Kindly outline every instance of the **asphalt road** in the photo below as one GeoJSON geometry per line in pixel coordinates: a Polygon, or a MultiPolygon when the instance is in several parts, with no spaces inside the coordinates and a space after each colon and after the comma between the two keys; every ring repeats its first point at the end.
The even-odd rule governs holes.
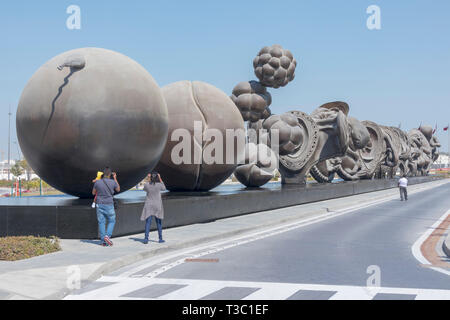
{"type": "Polygon", "coordinates": [[[272,236],[253,241],[201,256],[201,260],[170,265],[171,261],[134,273],[118,271],[110,277],[104,278],[84,290],[79,297],[91,298],[114,297],[128,298],[195,299],[324,299],[349,297],[353,299],[415,299],[421,292],[439,298],[450,298],[449,291],[441,292],[435,290],[450,290],[450,276],[422,265],[413,255],[412,248],[418,239],[450,209],[450,183],[439,187],[411,195],[409,201],[392,200],[272,236]],[[366,290],[368,278],[374,275],[373,269],[382,288],[399,288],[372,292],[366,290]],[[150,276],[153,270],[159,270],[158,275],[150,276]]]}

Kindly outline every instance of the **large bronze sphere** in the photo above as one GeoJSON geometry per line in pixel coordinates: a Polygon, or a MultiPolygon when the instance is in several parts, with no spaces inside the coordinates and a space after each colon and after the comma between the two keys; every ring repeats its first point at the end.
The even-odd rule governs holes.
{"type": "Polygon", "coordinates": [[[237,158],[245,152],[245,140],[244,121],[238,109],[233,102],[224,92],[209,84],[202,82],[181,81],[165,86],[162,90],[169,112],[169,139],[160,162],[156,169],[160,174],[168,189],[172,191],[206,191],[214,188],[226,180],[233,172],[237,166],[237,158]],[[223,146],[221,160],[214,163],[205,162],[205,156],[212,145],[212,140],[205,138],[205,134],[212,129],[221,134],[223,138],[223,146]],[[239,144],[236,138],[233,143],[234,155],[232,161],[227,161],[227,153],[226,146],[228,139],[226,133],[227,128],[243,137],[239,144]],[[176,129],[181,129],[189,134],[187,143],[189,147],[182,151],[177,149],[184,140],[178,136],[172,137],[176,129]],[[195,129],[196,122],[201,127],[200,131],[195,129]],[[183,156],[182,162],[173,157],[183,156]]]}
{"type": "Polygon", "coordinates": [[[167,139],[168,127],[168,115],[166,105],[160,89],[150,74],[139,64],[126,56],[109,50],[94,48],[86,48],[66,52],[50,60],[35,73],[24,89],[19,104],[17,114],[17,134],[23,154],[37,174],[52,186],[68,194],[80,197],[91,197],[92,182],[97,172],[107,166],[117,172],[122,191],[129,189],[142,180],[154,167],[160,159],[167,139]]]}

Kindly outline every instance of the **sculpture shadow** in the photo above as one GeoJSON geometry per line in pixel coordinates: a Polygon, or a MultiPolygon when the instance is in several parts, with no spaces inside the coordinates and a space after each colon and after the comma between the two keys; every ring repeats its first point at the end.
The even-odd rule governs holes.
{"type": "Polygon", "coordinates": [[[100,246],[103,243],[99,240],[80,240],[81,243],[84,243],[94,245],[100,246]]]}
{"type": "MultiPolygon", "coordinates": [[[[129,238],[129,240],[132,240],[136,242],[140,242],[140,243],[144,244],[144,239],[142,238],[129,238]]],[[[160,243],[157,241],[148,239],[150,240],[147,241],[154,243],[160,243]]]]}

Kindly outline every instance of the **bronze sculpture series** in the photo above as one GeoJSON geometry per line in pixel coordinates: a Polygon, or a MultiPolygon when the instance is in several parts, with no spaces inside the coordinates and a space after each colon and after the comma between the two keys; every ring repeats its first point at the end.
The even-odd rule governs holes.
{"type": "MultiPolygon", "coordinates": [[[[427,175],[431,165],[439,156],[438,149],[440,145],[430,126],[424,126],[406,133],[398,128],[382,126],[370,121],[361,121],[349,116],[350,108],[346,102],[333,102],[322,105],[309,115],[301,111],[293,111],[280,115],[263,116],[263,103],[259,109],[260,113],[250,112],[251,108],[236,99],[235,91],[233,91],[232,99],[242,113],[244,120],[248,121],[249,135],[249,143],[262,143],[271,144],[271,131],[276,129],[278,141],[274,148],[279,154],[279,168],[283,184],[304,184],[309,173],[318,183],[331,183],[337,176],[347,181],[356,181],[361,179],[392,178],[397,174],[410,176],[427,175]],[[259,134],[260,129],[265,129],[267,133],[259,134]]],[[[277,45],[262,49],[254,61],[255,73],[260,81],[259,86],[278,88],[286,85],[293,80],[297,62],[290,52],[277,45]],[[283,73],[276,68],[282,65],[288,69],[287,78],[278,81],[283,73]],[[275,55],[284,63],[272,60],[275,55]],[[291,61],[290,66],[285,56],[291,61]]],[[[267,171],[255,170],[255,166],[262,168],[257,161],[251,166],[246,165],[238,167],[235,174],[236,178],[247,187],[255,187],[254,181],[267,181],[267,171]]],[[[258,90],[266,96],[271,94],[263,90],[258,90]]]]}
{"type": "Polygon", "coordinates": [[[170,191],[208,191],[223,183],[233,172],[236,178],[247,187],[261,187],[272,179],[278,166],[284,184],[305,184],[308,173],[320,183],[331,183],[336,176],[348,181],[379,178],[393,178],[396,174],[414,176],[428,174],[432,163],[438,159],[440,145],[430,126],[422,126],[407,133],[397,128],[379,125],[370,121],[360,121],[350,116],[350,108],[347,103],[339,101],[323,104],[309,115],[298,109],[279,115],[273,114],[270,108],[272,97],[268,89],[284,87],[294,80],[297,62],[292,53],[279,45],[262,48],[252,63],[257,80],[241,82],[234,87],[231,97],[212,85],[197,81],[181,81],[160,88],[148,72],[140,65],[126,56],[109,50],[93,48],[79,49],[64,53],[50,60],[35,73],[24,89],[17,112],[17,132],[20,145],[27,160],[36,173],[52,186],[68,194],[80,197],[91,197],[91,182],[98,170],[108,165],[119,174],[123,191],[135,186],[153,169],[159,171],[170,191]],[[228,130],[242,133],[244,144],[238,144],[239,134],[228,136],[228,130]],[[217,161],[209,162],[203,158],[209,151],[217,161]],[[233,139],[233,150],[230,163],[228,144],[233,139]],[[210,131],[223,136],[220,146],[216,136],[211,136],[210,131]],[[188,134],[188,139],[183,142],[180,130],[188,134]],[[185,142],[186,149],[178,149],[185,142]]]}

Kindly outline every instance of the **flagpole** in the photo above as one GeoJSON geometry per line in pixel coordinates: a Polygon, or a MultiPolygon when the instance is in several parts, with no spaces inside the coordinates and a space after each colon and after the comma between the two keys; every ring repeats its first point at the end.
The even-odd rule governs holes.
{"type": "Polygon", "coordinates": [[[447,158],[447,163],[446,168],[450,168],[450,123],[449,123],[446,128],[447,133],[448,137],[448,141],[447,158]]]}

